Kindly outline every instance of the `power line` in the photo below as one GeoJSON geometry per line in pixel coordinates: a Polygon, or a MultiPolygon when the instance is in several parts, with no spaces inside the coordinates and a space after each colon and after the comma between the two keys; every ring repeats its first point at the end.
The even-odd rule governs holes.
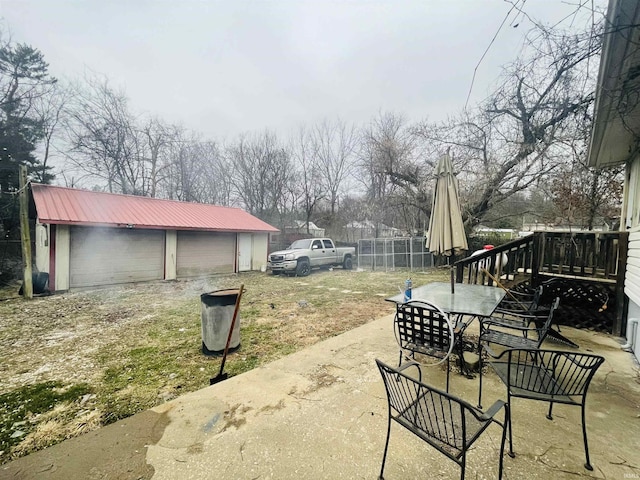
{"type": "MultiPolygon", "coordinates": [[[[520,0],[517,0],[508,11],[493,37],[491,41],[481,57],[478,62],[474,69],[472,79],[467,98],[465,104],[464,109],[466,110],[470,97],[474,83],[477,71],[481,63],[495,41],[502,28],[506,22],[509,17],[511,13],[517,6],[520,0]]],[[[522,8],[526,2],[526,0],[522,0],[522,7],[517,9],[522,13],[522,8]]]]}

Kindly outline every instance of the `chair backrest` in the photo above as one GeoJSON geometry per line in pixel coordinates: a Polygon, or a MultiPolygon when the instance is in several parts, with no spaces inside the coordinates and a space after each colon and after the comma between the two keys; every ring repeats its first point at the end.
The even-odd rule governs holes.
{"type": "Polygon", "coordinates": [[[517,313],[528,312],[532,312],[538,309],[543,290],[543,286],[541,285],[532,291],[523,293],[523,292],[513,289],[509,289],[506,295],[499,305],[499,309],[502,310],[513,311],[517,313]]]}
{"type": "MultiPolygon", "coordinates": [[[[469,404],[463,400],[445,392],[429,386],[376,359],[377,364],[383,379],[386,390],[390,417],[445,454],[451,457],[451,451],[446,446],[463,452],[471,442],[472,438],[467,438],[467,426],[476,425],[480,422],[478,417],[479,413],[469,404]]],[[[471,428],[470,433],[475,434],[478,429],[471,428]]]]}
{"type": "Polygon", "coordinates": [[[558,307],[561,298],[557,297],[553,301],[547,317],[543,323],[536,324],[536,328],[538,337],[537,347],[539,348],[545,339],[552,324],[554,314],[558,307]]]}
{"type": "Polygon", "coordinates": [[[394,323],[396,338],[401,348],[415,351],[428,355],[432,352],[450,352],[453,340],[451,324],[447,315],[440,308],[433,304],[425,301],[412,300],[402,304],[398,304],[394,323]]]}
{"type": "Polygon", "coordinates": [[[536,394],[538,399],[540,395],[553,396],[570,396],[574,397],[586,395],[588,387],[596,371],[604,361],[603,357],[598,355],[565,351],[533,349],[512,349],[504,352],[508,357],[508,373],[506,377],[508,382],[508,387],[513,387],[536,394]]]}
{"type": "Polygon", "coordinates": [[[543,287],[544,286],[540,285],[535,290],[532,297],[531,302],[529,306],[529,311],[533,311],[537,309],[539,305],[543,292],[543,287]]]}

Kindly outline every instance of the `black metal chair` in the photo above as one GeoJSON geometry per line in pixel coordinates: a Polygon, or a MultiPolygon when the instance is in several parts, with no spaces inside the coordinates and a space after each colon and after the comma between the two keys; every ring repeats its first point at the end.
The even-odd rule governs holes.
{"type": "MultiPolygon", "coordinates": [[[[492,314],[492,320],[497,323],[507,326],[527,326],[534,321],[540,324],[544,323],[544,319],[548,316],[549,308],[542,305],[540,303],[544,290],[544,284],[542,284],[535,289],[529,289],[525,292],[509,289],[507,295],[492,314]]],[[[561,332],[559,323],[556,321],[548,331],[548,339],[557,343],[574,348],[580,348],[577,344],[563,335],[561,332]]],[[[524,334],[526,337],[526,330],[524,334]]]]}
{"type": "Polygon", "coordinates": [[[383,379],[387,395],[388,411],[387,435],[379,478],[382,479],[388,450],[392,420],[405,428],[455,462],[461,467],[461,480],[464,480],[466,464],[466,453],[492,422],[502,427],[502,435],[500,451],[498,479],[502,479],[504,449],[506,436],[507,424],[509,418],[508,407],[504,401],[498,400],[484,413],[464,401],[452,395],[422,383],[420,374],[417,380],[407,375],[404,370],[414,365],[420,373],[420,369],[418,362],[409,362],[396,369],[376,359],[377,364],[383,379]],[[501,422],[494,418],[503,407],[505,408],[505,420],[501,422]]]}
{"type": "Polygon", "coordinates": [[[552,420],[552,408],[554,403],[559,403],[580,406],[582,413],[582,429],[586,461],[585,468],[592,471],[589,456],[586,425],[585,406],[588,387],[596,371],[605,360],[602,356],[563,351],[532,349],[514,349],[505,351],[488,362],[507,388],[507,410],[509,429],[509,456],[514,457],[512,442],[511,402],[513,397],[549,402],[548,420],[552,420]]]}
{"type": "Polygon", "coordinates": [[[426,301],[412,300],[402,304],[398,304],[394,321],[394,331],[400,350],[398,366],[403,363],[403,357],[409,360],[415,360],[416,353],[439,359],[434,365],[446,361],[447,370],[446,379],[446,391],[449,392],[449,378],[450,356],[454,348],[462,363],[462,335],[467,326],[463,321],[454,326],[448,315],[435,305],[426,301]]]}
{"type": "Polygon", "coordinates": [[[537,288],[527,292],[522,292],[508,288],[506,295],[495,310],[495,313],[507,315],[513,313],[528,313],[530,314],[540,310],[540,299],[543,293],[543,286],[541,285],[537,288]]]}
{"type": "Polygon", "coordinates": [[[519,314],[521,325],[511,324],[506,324],[503,319],[490,317],[480,320],[480,333],[478,341],[479,363],[479,385],[478,408],[481,408],[483,369],[483,349],[491,356],[496,357],[489,345],[494,344],[511,349],[539,349],[548,334],[553,320],[553,316],[559,304],[559,297],[555,298],[545,320],[541,320],[538,316],[527,314],[519,314]]]}

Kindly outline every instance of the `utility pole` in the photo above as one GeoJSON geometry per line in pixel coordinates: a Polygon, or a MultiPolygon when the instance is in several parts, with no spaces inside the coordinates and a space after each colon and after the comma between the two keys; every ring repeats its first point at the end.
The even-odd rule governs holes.
{"type": "Polygon", "coordinates": [[[20,165],[19,186],[20,223],[22,253],[24,277],[23,278],[23,297],[26,299],[33,299],[31,245],[28,212],[29,200],[27,185],[27,167],[24,165],[20,165]]]}

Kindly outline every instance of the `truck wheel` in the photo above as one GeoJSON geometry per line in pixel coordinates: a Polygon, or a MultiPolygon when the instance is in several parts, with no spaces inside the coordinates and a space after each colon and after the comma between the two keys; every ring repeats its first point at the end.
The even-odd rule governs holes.
{"type": "Polygon", "coordinates": [[[297,264],[296,271],[296,275],[302,277],[307,276],[310,274],[311,270],[310,264],[308,260],[299,260],[297,264]]]}
{"type": "Polygon", "coordinates": [[[353,266],[352,259],[351,257],[346,257],[343,262],[343,269],[347,270],[351,270],[353,266]]]}
{"type": "Polygon", "coordinates": [[[278,276],[280,273],[280,271],[273,271],[272,269],[272,275],[274,276],[278,276]]]}

